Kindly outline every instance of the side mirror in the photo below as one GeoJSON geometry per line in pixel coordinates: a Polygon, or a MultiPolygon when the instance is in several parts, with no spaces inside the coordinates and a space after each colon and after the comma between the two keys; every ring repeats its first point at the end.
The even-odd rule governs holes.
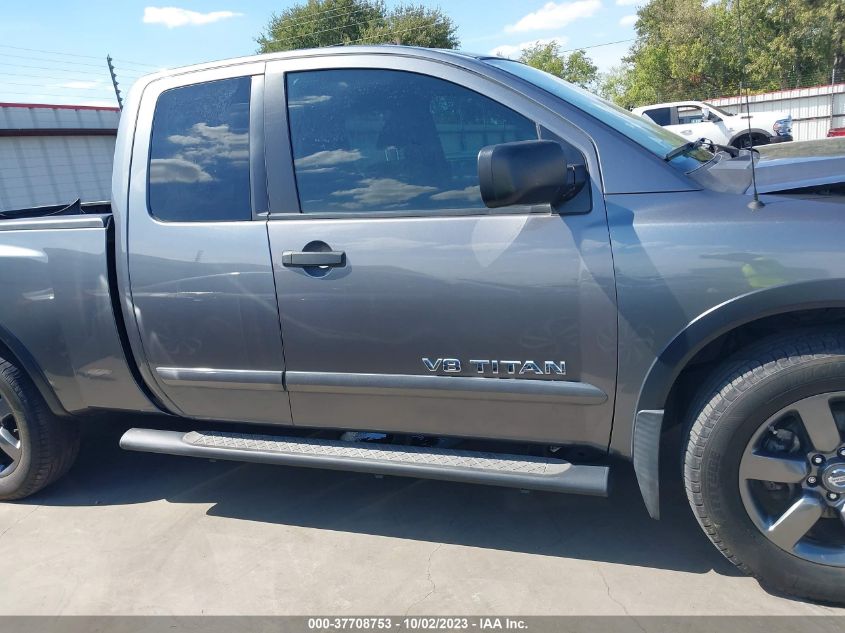
{"type": "Polygon", "coordinates": [[[564,149],[559,142],[547,140],[531,140],[486,146],[479,151],[477,162],[481,196],[486,206],[492,208],[524,204],[550,204],[554,206],[575,196],[583,187],[587,179],[586,165],[582,164],[568,164],[564,149]]]}

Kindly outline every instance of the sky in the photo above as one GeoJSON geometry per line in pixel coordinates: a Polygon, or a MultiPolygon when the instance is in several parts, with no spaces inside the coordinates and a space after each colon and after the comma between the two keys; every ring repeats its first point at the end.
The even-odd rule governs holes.
{"type": "MultiPolygon", "coordinates": [[[[105,59],[107,53],[113,57],[118,80],[124,92],[141,75],[164,68],[253,54],[257,47],[255,40],[274,13],[299,3],[294,0],[165,0],[166,4],[125,0],[44,0],[30,3],[20,0],[0,0],[0,102],[116,105],[105,59]]],[[[439,7],[456,22],[462,50],[518,57],[521,48],[536,42],[558,41],[564,50],[583,47],[602,71],[620,63],[633,39],[636,8],[644,0],[457,0],[449,1],[409,0],[432,7],[439,7]]],[[[388,7],[400,4],[402,0],[385,0],[388,7]]]]}

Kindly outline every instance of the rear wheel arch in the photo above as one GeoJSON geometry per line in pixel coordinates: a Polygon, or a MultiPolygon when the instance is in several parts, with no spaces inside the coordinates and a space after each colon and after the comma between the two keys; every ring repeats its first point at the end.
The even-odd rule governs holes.
{"type": "Polygon", "coordinates": [[[66,417],[70,415],[61,403],[43,372],[34,358],[20,341],[2,325],[0,325],[0,358],[12,363],[27,375],[32,381],[52,413],[57,416],[66,417]]]}
{"type": "Polygon", "coordinates": [[[695,319],[668,343],[654,361],[641,387],[633,425],[631,453],[638,482],[648,510],[653,518],[659,518],[659,455],[664,439],[664,431],[680,423],[689,405],[689,393],[700,385],[708,370],[728,353],[736,350],[784,327],[824,325],[840,322],[845,326],[845,278],[788,284],[755,291],[730,300],[707,311],[695,319]]]}

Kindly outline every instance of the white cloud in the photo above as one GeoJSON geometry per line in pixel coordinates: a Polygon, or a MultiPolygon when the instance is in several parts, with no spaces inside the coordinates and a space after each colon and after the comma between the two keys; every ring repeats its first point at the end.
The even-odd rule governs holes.
{"type": "Polygon", "coordinates": [[[144,8],[143,22],[149,24],[162,24],[169,28],[173,28],[188,25],[202,25],[242,15],[243,14],[230,11],[215,11],[207,13],[203,13],[175,7],[150,7],[144,8]]]}
{"type": "Polygon", "coordinates": [[[646,0],[616,0],[616,6],[633,6],[637,5],[644,4],[646,0]]]}
{"type": "Polygon", "coordinates": [[[359,181],[360,187],[351,189],[332,192],[332,196],[351,197],[353,201],[342,203],[341,206],[352,209],[377,206],[394,207],[400,206],[421,194],[436,191],[436,187],[414,185],[390,178],[370,178],[359,181]]]}
{"type": "Polygon", "coordinates": [[[631,15],[626,15],[622,17],[619,21],[620,26],[626,27],[635,25],[639,17],[635,14],[629,14],[631,15]]]}
{"type": "Polygon", "coordinates": [[[211,175],[202,169],[202,167],[188,160],[181,158],[171,158],[167,159],[152,159],[150,162],[150,182],[158,184],[165,183],[187,183],[208,182],[214,180],[211,175]]]}
{"type": "Polygon", "coordinates": [[[323,168],[340,164],[352,162],[362,159],[364,157],[358,149],[348,150],[339,149],[337,150],[324,150],[295,160],[296,166],[301,169],[323,168]]]}
{"type": "Polygon", "coordinates": [[[457,190],[449,190],[438,193],[431,196],[433,200],[443,201],[454,200],[470,201],[471,202],[480,199],[480,186],[477,185],[473,186],[469,186],[463,189],[457,190]]]}
{"type": "Polygon", "coordinates": [[[555,41],[562,46],[567,43],[568,38],[562,36],[554,38],[544,38],[528,41],[513,45],[501,45],[494,48],[490,51],[490,55],[496,55],[509,58],[514,57],[519,57],[522,51],[536,44],[545,45],[555,41]]]}
{"type": "Polygon", "coordinates": [[[537,11],[527,14],[514,24],[505,27],[505,32],[520,32],[555,29],[563,27],[579,19],[591,17],[602,8],[602,0],[575,0],[571,2],[549,2],[537,11]]]}

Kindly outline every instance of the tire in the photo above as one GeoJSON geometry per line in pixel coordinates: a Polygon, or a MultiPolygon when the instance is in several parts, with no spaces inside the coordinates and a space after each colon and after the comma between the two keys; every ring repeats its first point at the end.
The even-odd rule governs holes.
{"type": "Polygon", "coordinates": [[[758,133],[751,133],[751,143],[749,144],[748,134],[746,133],[735,138],[732,144],[735,147],[739,149],[748,149],[762,145],[766,145],[770,143],[770,139],[765,135],[758,133]]]}
{"type": "Polygon", "coordinates": [[[4,444],[5,448],[0,454],[0,467],[0,501],[18,500],[32,495],[60,478],[70,469],[77,455],[79,446],[79,430],[77,421],[57,418],[49,409],[37,389],[28,376],[13,364],[0,358],[0,423],[6,440],[4,444]],[[10,438],[19,440],[17,450],[9,442],[10,438]]]}
{"type": "MultiPolygon", "coordinates": [[[[767,339],[744,349],[716,370],[691,407],[684,464],[685,489],[694,514],[707,536],[725,557],[745,573],[755,576],[763,586],[773,591],[833,604],[845,604],[845,510],[824,506],[819,522],[823,521],[824,534],[835,533],[831,548],[842,548],[842,559],[827,565],[812,556],[816,542],[820,523],[815,523],[793,546],[778,545],[772,533],[778,521],[759,527],[760,515],[745,498],[754,494],[783,497],[778,503],[794,504],[819,495],[829,505],[824,488],[808,488],[814,469],[803,438],[812,437],[801,433],[804,418],[799,415],[804,402],[826,402],[829,413],[839,407],[836,392],[845,392],[845,330],[806,331],[767,339]],[[757,441],[773,442],[785,451],[776,458],[795,460],[807,474],[797,473],[794,483],[774,483],[747,477],[746,456],[757,459],[757,441]],[[787,429],[785,441],[779,434],[781,427],[787,429]]],[[[834,435],[838,429],[842,446],[845,428],[831,415],[834,435]]],[[[826,466],[845,465],[845,461],[834,451],[826,466]]],[[[841,468],[824,480],[829,483],[841,479],[841,468]]],[[[780,509],[773,515],[785,519],[780,509]]]]}

